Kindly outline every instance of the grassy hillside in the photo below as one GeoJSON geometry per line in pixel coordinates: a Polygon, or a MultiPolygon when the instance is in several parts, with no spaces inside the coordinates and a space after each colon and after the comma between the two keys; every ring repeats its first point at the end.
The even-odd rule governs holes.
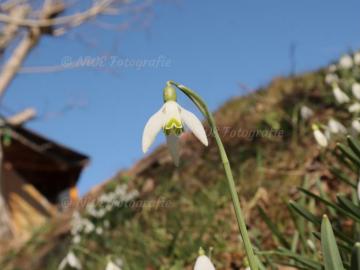
{"type": "MultiPolygon", "coordinates": [[[[182,155],[180,168],[174,167],[166,148],[160,147],[128,171],[124,171],[89,195],[86,200],[86,207],[78,207],[81,217],[70,212],[34,233],[34,237],[23,247],[11,251],[2,260],[0,269],[56,269],[69,250],[73,251],[82,263],[84,269],[104,269],[107,261],[122,261],[123,269],[191,269],[200,246],[208,250],[212,247],[212,257],[218,269],[243,269],[245,263],[225,177],[214,140],[210,137],[210,147],[204,148],[190,133],[182,136],[182,155]]],[[[274,243],[268,230],[259,217],[256,206],[261,204],[282,228],[288,226],[285,202],[291,197],[296,197],[296,188],[305,177],[315,176],[325,180],[333,178],[319,161],[323,156],[312,135],[311,123],[325,123],[337,108],[337,116],[345,122],[350,121],[344,109],[335,105],[331,87],[324,82],[325,69],[288,78],[277,78],[266,87],[246,96],[232,99],[222,106],[215,114],[219,130],[229,155],[242,205],[245,211],[252,240],[261,249],[272,247],[274,243]],[[308,120],[302,119],[300,111],[304,105],[313,109],[314,115],[308,120]]]]}

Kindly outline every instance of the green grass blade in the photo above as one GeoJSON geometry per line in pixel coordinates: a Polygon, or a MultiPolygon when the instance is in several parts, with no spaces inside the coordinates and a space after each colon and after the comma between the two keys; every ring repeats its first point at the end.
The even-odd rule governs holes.
{"type": "Polygon", "coordinates": [[[266,224],[273,234],[274,237],[283,245],[287,248],[290,248],[290,244],[289,243],[285,238],[278,228],[276,224],[273,223],[269,217],[265,212],[262,207],[258,206],[258,211],[260,216],[266,224]]]}
{"type": "Polygon", "coordinates": [[[336,242],[335,236],[328,218],[325,214],[323,218],[321,226],[321,243],[323,255],[325,270],[343,270],[344,268],[340,255],[336,242]]]}
{"type": "Polygon", "coordinates": [[[360,268],[360,244],[358,241],[354,246],[351,259],[351,270],[359,270],[360,268]]]}

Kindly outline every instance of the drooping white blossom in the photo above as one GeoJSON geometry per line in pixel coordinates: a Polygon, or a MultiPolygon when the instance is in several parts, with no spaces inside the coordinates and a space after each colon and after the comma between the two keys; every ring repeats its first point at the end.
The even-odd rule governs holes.
{"type": "Polygon", "coordinates": [[[329,73],[325,75],[325,82],[330,85],[331,85],[338,82],[339,80],[339,78],[337,74],[331,73],[329,73]]]}
{"type": "Polygon", "coordinates": [[[80,261],[75,255],[72,251],[70,251],[61,262],[58,268],[58,270],[62,270],[64,269],[68,266],[74,269],[81,270],[82,268],[81,262],[80,261]]]}
{"type": "Polygon", "coordinates": [[[360,52],[356,52],[354,55],[354,62],[356,65],[360,65],[360,52]]]}
{"type": "Polygon", "coordinates": [[[360,100],[360,83],[356,83],[358,82],[352,84],[352,93],[355,98],[359,100],[360,100]]]}
{"type": "Polygon", "coordinates": [[[360,123],[359,119],[354,119],[351,124],[352,129],[357,133],[360,133],[360,123]]]}
{"type": "Polygon", "coordinates": [[[313,110],[306,106],[302,106],[300,110],[300,114],[302,118],[302,119],[307,120],[313,116],[314,114],[313,110]]]}
{"type": "Polygon", "coordinates": [[[356,113],[360,112],[360,103],[356,102],[357,103],[354,103],[348,107],[348,111],[351,113],[356,113]]]}
{"type": "Polygon", "coordinates": [[[210,258],[205,255],[200,255],[197,259],[195,263],[194,270],[215,270],[215,267],[211,261],[210,258]]]}
{"type": "Polygon", "coordinates": [[[319,146],[326,148],[328,145],[328,139],[324,134],[324,133],[320,131],[319,127],[317,125],[313,125],[313,134],[315,139],[319,146]]]}
{"type": "Polygon", "coordinates": [[[167,142],[170,153],[175,164],[177,167],[179,164],[179,136],[184,130],[184,125],[186,125],[201,142],[206,146],[208,145],[208,141],[205,130],[200,120],[192,113],[181,107],[176,101],[176,92],[169,84],[164,90],[164,100],[165,104],[161,107],[161,109],[150,118],[145,126],[143,134],[142,145],[143,152],[146,153],[160,131],[163,130],[167,138],[167,142]]]}
{"type": "Polygon", "coordinates": [[[347,94],[340,89],[336,84],[333,88],[333,94],[337,102],[340,104],[346,103],[350,101],[350,99],[347,94]]]}
{"type": "Polygon", "coordinates": [[[330,132],[335,134],[340,133],[347,133],[347,130],[344,125],[340,123],[340,122],[332,118],[328,120],[328,127],[330,132]]]}
{"type": "Polygon", "coordinates": [[[337,68],[338,67],[334,64],[332,64],[328,67],[328,71],[331,73],[332,73],[336,72],[337,68]]]}
{"type": "Polygon", "coordinates": [[[109,261],[106,266],[106,269],[104,270],[121,270],[121,267],[114,263],[115,262],[109,261]]]}
{"type": "Polygon", "coordinates": [[[339,62],[339,66],[344,69],[347,69],[352,68],[353,64],[353,60],[351,56],[347,54],[345,55],[344,55],[340,58],[339,62]]]}

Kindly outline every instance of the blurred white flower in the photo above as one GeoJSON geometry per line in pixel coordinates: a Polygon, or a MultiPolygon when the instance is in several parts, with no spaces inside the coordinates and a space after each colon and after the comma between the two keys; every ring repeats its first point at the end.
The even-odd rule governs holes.
{"type": "Polygon", "coordinates": [[[306,242],[309,248],[314,251],[316,250],[316,247],[314,243],[311,239],[307,239],[307,241],[306,242]]]}
{"type": "Polygon", "coordinates": [[[150,118],[145,126],[143,134],[142,145],[143,152],[146,153],[160,131],[162,128],[167,138],[167,142],[170,153],[176,166],[179,166],[179,136],[184,130],[184,123],[188,127],[201,142],[206,146],[208,145],[208,140],[203,126],[200,120],[192,113],[181,107],[176,101],[176,94],[175,89],[168,85],[164,90],[164,101],[165,103],[158,112],[157,112],[150,118]]]}
{"type": "Polygon", "coordinates": [[[300,110],[300,114],[302,118],[302,119],[306,120],[312,117],[314,114],[313,110],[306,106],[302,106],[300,110]]]}
{"type": "Polygon", "coordinates": [[[338,75],[333,73],[330,73],[326,74],[325,78],[325,82],[330,85],[334,83],[337,83],[339,80],[338,75]]]}
{"type": "Polygon", "coordinates": [[[98,235],[102,235],[103,233],[103,228],[101,227],[97,227],[95,231],[98,235]]]}
{"type": "Polygon", "coordinates": [[[360,112],[360,103],[357,102],[353,104],[348,107],[348,111],[351,113],[355,113],[360,112]]]}
{"type": "Polygon", "coordinates": [[[81,238],[80,235],[76,235],[72,238],[72,242],[75,244],[79,244],[81,242],[81,238]]]}
{"type": "Polygon", "coordinates": [[[195,263],[194,270],[215,270],[215,267],[209,258],[205,255],[200,255],[197,259],[195,263]]]}
{"type": "Polygon", "coordinates": [[[82,266],[80,261],[79,260],[72,251],[70,251],[61,262],[58,268],[60,270],[62,270],[66,268],[66,266],[70,266],[71,268],[78,269],[78,270],[82,269],[82,266]]]}
{"type": "Polygon", "coordinates": [[[333,94],[337,102],[340,104],[346,103],[350,101],[350,99],[347,95],[347,94],[342,91],[336,84],[333,88],[333,94]]]}
{"type": "Polygon", "coordinates": [[[333,73],[337,70],[337,66],[335,64],[331,64],[328,68],[328,71],[331,73],[333,73]]]}
{"type": "Polygon", "coordinates": [[[356,65],[360,65],[360,52],[356,52],[354,55],[354,62],[356,65]]]}
{"type": "Polygon", "coordinates": [[[352,93],[354,97],[360,100],[360,83],[356,83],[358,82],[352,84],[352,93]]]}
{"type": "Polygon", "coordinates": [[[353,130],[358,133],[360,133],[360,121],[358,119],[354,119],[356,120],[353,120],[351,125],[353,130]]]}
{"type": "Polygon", "coordinates": [[[338,121],[334,119],[329,119],[328,123],[328,127],[331,133],[337,134],[338,133],[347,133],[347,129],[338,121]]]}
{"type": "Polygon", "coordinates": [[[111,261],[109,261],[107,265],[105,270],[121,270],[121,268],[117,265],[111,261]]]}
{"type": "Polygon", "coordinates": [[[344,55],[340,58],[339,62],[339,66],[344,69],[348,69],[352,67],[353,65],[353,60],[351,56],[347,54],[348,55],[344,55]]]}
{"type": "Polygon", "coordinates": [[[328,139],[320,130],[318,126],[317,125],[313,125],[313,134],[315,139],[319,146],[326,148],[328,145],[328,139]]]}

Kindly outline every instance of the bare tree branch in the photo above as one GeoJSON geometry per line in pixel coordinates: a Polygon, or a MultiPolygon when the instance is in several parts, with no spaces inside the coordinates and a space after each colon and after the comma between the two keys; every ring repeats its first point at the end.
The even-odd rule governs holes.
{"type": "Polygon", "coordinates": [[[27,108],[21,112],[7,118],[7,122],[13,125],[21,125],[28,121],[32,119],[36,116],[36,110],[33,108],[27,108]]]}
{"type": "MultiPolygon", "coordinates": [[[[38,42],[41,35],[41,31],[40,28],[34,28],[29,29],[28,33],[26,34],[15,49],[13,53],[4,66],[0,75],[0,97],[3,97],[5,91],[21,66],[25,58],[31,50],[38,42]]],[[[42,17],[44,18],[48,18],[52,17],[55,13],[58,14],[59,12],[59,6],[50,4],[46,1],[43,8],[44,11],[42,17]]]]}
{"type": "MultiPolygon", "coordinates": [[[[3,53],[6,48],[17,34],[19,28],[17,24],[16,24],[11,23],[4,26],[1,32],[0,47],[0,53],[3,53]]],[[[20,19],[24,18],[30,9],[28,5],[20,5],[18,6],[14,6],[10,11],[10,16],[14,18],[20,19]]]]}
{"type": "MultiPolygon", "coordinates": [[[[54,19],[49,17],[45,17],[38,19],[25,19],[15,18],[3,13],[0,13],[0,22],[15,24],[19,26],[35,28],[49,27],[54,26],[75,26],[79,25],[85,21],[93,18],[102,13],[105,13],[108,8],[116,1],[113,0],[101,0],[95,2],[93,6],[86,10],[82,12],[71,15],[59,17],[54,19]]],[[[114,12],[113,8],[110,8],[111,12],[114,12]]]]}

